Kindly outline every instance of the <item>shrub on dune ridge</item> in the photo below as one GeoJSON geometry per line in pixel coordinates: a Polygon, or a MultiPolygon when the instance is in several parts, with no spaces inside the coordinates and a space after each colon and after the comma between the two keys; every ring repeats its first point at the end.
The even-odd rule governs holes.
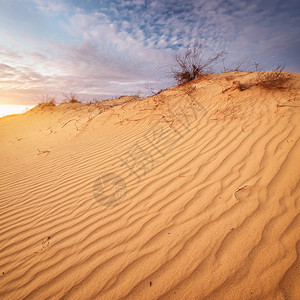
{"type": "Polygon", "coordinates": [[[257,73],[257,75],[252,82],[247,82],[243,83],[239,82],[236,82],[236,87],[241,91],[243,91],[255,86],[268,90],[274,90],[290,88],[291,86],[292,85],[288,86],[287,83],[291,78],[290,74],[286,73],[283,71],[284,67],[283,65],[279,65],[279,66],[272,70],[273,71],[265,72],[267,71],[257,73]]]}
{"type": "Polygon", "coordinates": [[[290,79],[290,75],[286,73],[283,71],[284,67],[284,65],[280,65],[276,68],[272,70],[274,71],[268,72],[263,72],[258,74],[257,81],[258,79],[257,85],[263,88],[268,89],[282,89],[286,88],[286,84],[290,79]]]}
{"type": "Polygon", "coordinates": [[[48,95],[44,97],[42,97],[39,101],[38,106],[41,107],[51,107],[56,106],[56,101],[54,97],[49,97],[48,95]]]}
{"type": "Polygon", "coordinates": [[[65,99],[65,102],[70,103],[81,103],[81,101],[79,101],[77,95],[72,92],[71,91],[70,95],[64,95],[65,99]]]}
{"type": "Polygon", "coordinates": [[[189,82],[194,79],[195,79],[212,72],[212,66],[216,64],[226,52],[222,51],[214,55],[209,57],[204,57],[206,48],[203,44],[194,44],[193,46],[187,49],[183,55],[177,54],[174,55],[174,58],[176,66],[171,69],[172,76],[178,84],[181,84],[189,82]]]}

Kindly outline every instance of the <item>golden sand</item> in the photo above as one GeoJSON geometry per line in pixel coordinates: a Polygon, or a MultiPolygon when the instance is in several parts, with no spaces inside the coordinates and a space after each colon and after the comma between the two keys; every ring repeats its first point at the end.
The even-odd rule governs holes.
{"type": "Polygon", "coordinates": [[[237,73],[207,76],[205,80],[196,80],[184,86],[177,86],[152,97],[141,99],[112,100],[105,105],[63,104],[56,107],[39,106],[22,115],[2,117],[0,121],[0,299],[158,299],[300,299],[300,74],[292,74],[293,88],[282,90],[266,90],[256,86],[243,91],[234,88],[236,81],[249,82],[255,74],[237,73]]]}

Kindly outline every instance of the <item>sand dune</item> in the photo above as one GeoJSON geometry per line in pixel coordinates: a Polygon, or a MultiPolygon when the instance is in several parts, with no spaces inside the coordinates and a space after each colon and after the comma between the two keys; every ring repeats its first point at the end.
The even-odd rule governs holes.
{"type": "Polygon", "coordinates": [[[108,102],[104,105],[65,104],[55,107],[40,106],[22,115],[4,117],[0,119],[0,299],[6,299],[217,299],[300,299],[300,289],[300,74],[291,74],[293,85],[290,89],[268,91],[257,86],[241,91],[235,88],[236,82],[250,82],[256,74],[238,73],[210,75],[204,80],[196,80],[185,86],[175,87],[149,98],[126,98],[108,102]]]}

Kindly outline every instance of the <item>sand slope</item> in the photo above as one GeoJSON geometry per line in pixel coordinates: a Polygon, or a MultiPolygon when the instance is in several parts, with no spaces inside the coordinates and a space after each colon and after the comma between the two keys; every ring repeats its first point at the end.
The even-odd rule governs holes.
{"type": "Polygon", "coordinates": [[[300,74],[293,74],[293,89],[268,91],[256,86],[244,91],[235,89],[236,81],[247,82],[253,80],[255,74],[231,73],[211,76],[202,81],[195,81],[185,87],[175,87],[150,98],[121,101],[116,106],[105,109],[100,105],[66,104],[55,107],[38,107],[23,115],[0,118],[0,299],[157,299],[299,299],[300,285],[300,74]]]}

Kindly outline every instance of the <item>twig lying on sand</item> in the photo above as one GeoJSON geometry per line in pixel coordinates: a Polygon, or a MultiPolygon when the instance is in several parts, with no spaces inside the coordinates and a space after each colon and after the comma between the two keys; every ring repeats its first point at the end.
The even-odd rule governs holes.
{"type": "Polygon", "coordinates": [[[234,195],[237,200],[238,200],[237,196],[236,195],[237,192],[245,188],[246,187],[248,186],[246,185],[242,187],[235,191],[234,195]]]}
{"type": "Polygon", "coordinates": [[[79,121],[76,119],[72,119],[68,121],[60,128],[62,128],[68,124],[69,122],[74,121],[79,121]]]}
{"type": "Polygon", "coordinates": [[[295,105],[291,104],[291,105],[283,103],[284,104],[279,104],[281,103],[277,104],[277,107],[300,107],[300,103],[299,105],[295,105]]]}
{"type": "Polygon", "coordinates": [[[38,155],[44,154],[44,153],[48,154],[51,152],[49,150],[45,150],[41,151],[40,149],[36,149],[39,151],[38,155]]]}

